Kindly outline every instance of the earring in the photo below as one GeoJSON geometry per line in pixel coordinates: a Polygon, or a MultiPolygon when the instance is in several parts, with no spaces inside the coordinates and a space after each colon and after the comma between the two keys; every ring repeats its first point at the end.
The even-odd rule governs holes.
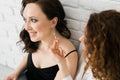
{"type": "Polygon", "coordinates": [[[55,39],[57,38],[56,35],[54,28],[53,30],[53,35],[55,39]]]}

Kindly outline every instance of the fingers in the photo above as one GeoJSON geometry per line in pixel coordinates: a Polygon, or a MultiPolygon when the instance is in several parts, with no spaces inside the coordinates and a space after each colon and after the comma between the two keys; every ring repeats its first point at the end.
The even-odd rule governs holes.
{"type": "Polygon", "coordinates": [[[59,46],[60,54],[63,58],[64,56],[65,51],[60,47],[59,46]]]}
{"type": "Polygon", "coordinates": [[[63,50],[60,46],[59,48],[59,39],[57,37],[54,41],[51,49],[52,53],[53,53],[61,57],[64,57],[65,50],[64,52],[63,50]]]}
{"type": "Polygon", "coordinates": [[[17,80],[15,77],[13,80],[17,80]]]}
{"type": "Polygon", "coordinates": [[[57,39],[55,39],[53,43],[52,49],[53,48],[54,49],[58,49],[59,45],[59,40],[57,39]]]}
{"type": "Polygon", "coordinates": [[[2,80],[12,80],[10,77],[6,77],[2,80]]]}
{"type": "Polygon", "coordinates": [[[52,52],[56,54],[60,54],[59,45],[59,39],[56,38],[53,43],[52,48],[52,52]]]}
{"type": "Polygon", "coordinates": [[[17,80],[17,78],[16,77],[6,76],[8,77],[4,77],[3,80],[17,80]]]}

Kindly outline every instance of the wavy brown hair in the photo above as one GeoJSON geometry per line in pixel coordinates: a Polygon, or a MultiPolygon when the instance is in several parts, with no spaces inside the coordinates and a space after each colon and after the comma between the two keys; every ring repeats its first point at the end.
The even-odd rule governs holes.
{"type": "MultiPolygon", "coordinates": [[[[40,5],[40,7],[45,14],[49,20],[51,20],[55,17],[59,18],[58,19],[58,21],[56,27],[55,27],[58,32],[63,36],[66,38],[70,38],[71,34],[70,30],[67,28],[66,24],[66,20],[64,20],[65,16],[65,13],[62,5],[59,0],[22,0],[22,5],[21,14],[23,17],[23,13],[25,6],[26,8],[26,5],[30,3],[34,3],[38,5],[39,7],[40,5]]],[[[25,53],[26,52],[31,53],[35,52],[38,48],[39,43],[40,45],[40,41],[38,42],[32,42],[30,39],[30,37],[28,33],[24,28],[20,33],[20,38],[21,38],[20,42],[24,42],[25,45],[23,49],[25,53]]]]}
{"type": "Polygon", "coordinates": [[[85,72],[89,66],[90,67],[92,71],[94,78],[100,80],[120,80],[120,12],[118,12],[114,10],[106,10],[99,13],[95,13],[91,14],[86,27],[85,30],[85,39],[84,41],[85,45],[85,49],[84,54],[86,54],[86,59],[88,59],[87,63],[85,67],[85,72]]]}

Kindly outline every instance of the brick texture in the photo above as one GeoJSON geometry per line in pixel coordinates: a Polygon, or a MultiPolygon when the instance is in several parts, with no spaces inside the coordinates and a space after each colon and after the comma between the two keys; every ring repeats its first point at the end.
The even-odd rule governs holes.
{"type": "MultiPolygon", "coordinates": [[[[23,21],[21,15],[20,17],[21,0],[11,0],[3,1],[5,0],[0,0],[0,64],[8,66],[12,68],[16,68],[18,66],[24,55],[22,52],[21,47],[22,46],[16,45],[16,43],[19,39],[19,33],[22,28],[23,24],[23,21]]],[[[120,11],[120,0],[59,0],[63,3],[62,4],[64,7],[66,15],[66,18],[65,18],[68,22],[68,26],[72,33],[72,35],[71,39],[75,44],[78,49],[80,44],[78,40],[81,35],[83,34],[84,28],[89,17],[90,13],[95,12],[97,12],[108,9],[115,9],[119,11],[120,11]]]]}

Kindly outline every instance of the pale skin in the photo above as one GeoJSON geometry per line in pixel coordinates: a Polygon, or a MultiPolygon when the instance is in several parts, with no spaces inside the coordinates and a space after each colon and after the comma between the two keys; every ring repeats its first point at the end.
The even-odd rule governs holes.
{"type": "MultiPolygon", "coordinates": [[[[58,20],[57,17],[55,17],[51,20],[48,20],[46,16],[42,11],[40,7],[34,3],[29,3],[25,8],[23,14],[23,15],[25,22],[25,27],[24,25],[25,30],[29,33],[31,41],[35,42],[37,41],[41,41],[41,42],[37,51],[33,53],[32,54],[32,59],[35,67],[38,68],[44,68],[52,66],[57,64],[59,68],[59,70],[56,75],[55,80],[61,80],[65,77],[69,75],[70,75],[74,78],[76,73],[78,58],[77,52],[73,52],[68,56],[65,58],[64,56],[72,50],[76,49],[75,48],[71,42],[67,39],[60,35],[56,29],[55,28],[56,25],[58,20]],[[55,30],[55,35],[53,35],[53,33],[55,30]]],[[[23,60],[19,66],[13,73],[6,77],[5,78],[4,80],[17,80],[18,77],[26,67],[27,65],[27,59],[28,55],[27,53],[23,59],[23,60]]]]}

